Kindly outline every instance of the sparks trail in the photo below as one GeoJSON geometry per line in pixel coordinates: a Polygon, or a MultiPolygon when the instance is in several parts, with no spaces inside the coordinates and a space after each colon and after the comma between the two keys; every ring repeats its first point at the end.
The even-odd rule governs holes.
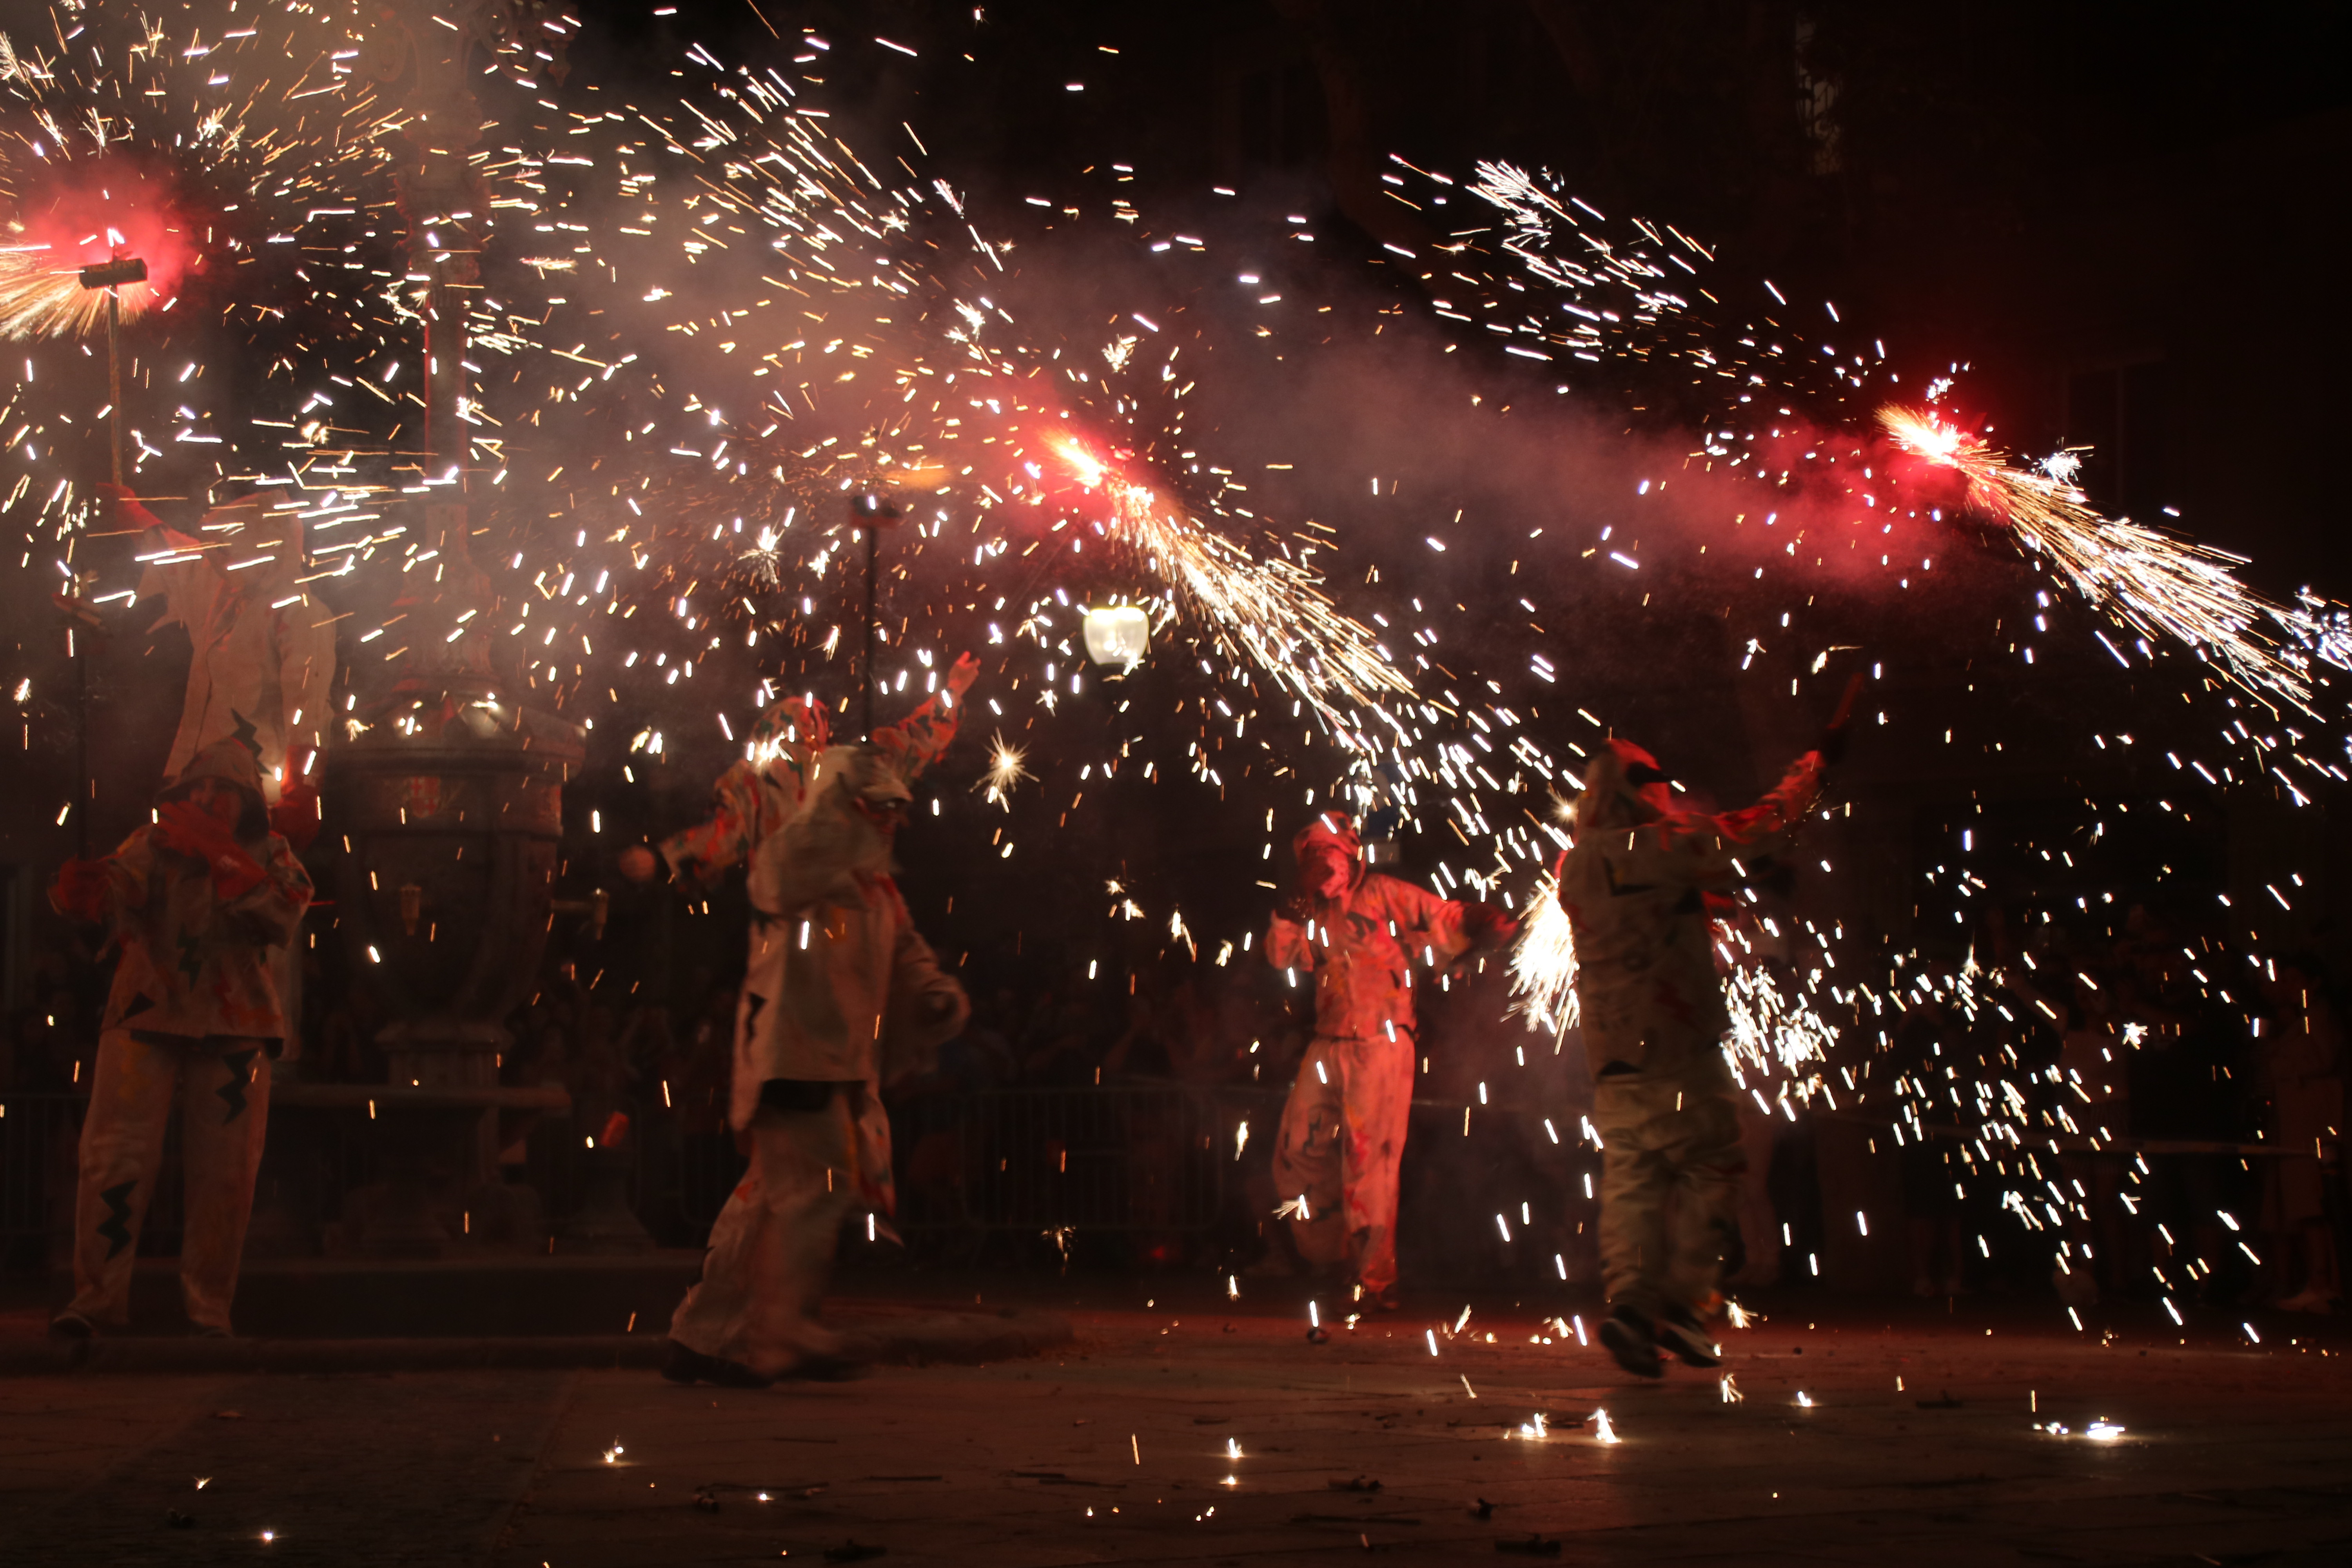
{"type": "MultiPolygon", "coordinates": [[[[610,165],[621,205],[591,229],[595,254],[633,257],[640,279],[684,277],[689,283],[631,289],[630,312],[693,341],[713,338],[751,374],[696,375],[682,401],[714,426],[666,453],[690,460],[667,476],[655,422],[622,434],[642,443],[632,462],[593,461],[593,492],[630,509],[625,537],[658,563],[650,584],[714,581],[774,593],[798,572],[788,552],[821,577],[835,558],[828,546],[790,551],[796,526],[828,539],[827,494],[850,482],[923,488],[944,499],[908,543],[913,555],[931,555],[951,505],[978,538],[959,598],[1003,590],[998,557],[1053,546],[1028,569],[1027,597],[1046,575],[1078,572],[1086,527],[1052,541],[1035,520],[1093,510],[1093,531],[1163,584],[1160,619],[1191,618],[1205,646],[1238,669],[1271,677],[1321,729],[1360,754],[1409,736],[1382,704],[1419,698],[1366,627],[1334,606],[1316,572],[1255,523],[1240,538],[1213,496],[1204,510],[1133,476],[1137,458],[1103,458],[1083,439],[1022,420],[1093,417],[1090,406],[1038,395],[1066,344],[1033,340],[988,289],[1006,247],[982,235],[954,192],[938,181],[886,185],[777,70],[727,71],[677,120],[635,111],[583,122],[596,149],[574,159],[610,165]],[[868,428],[861,468],[826,442],[777,432],[856,421],[868,428]],[[756,402],[764,429],[721,411],[756,402]]],[[[1115,426],[1133,426],[1144,400],[1109,388],[1135,359],[1132,334],[1103,350],[1115,426]]],[[[1034,628],[1043,612],[1034,598],[1019,625],[1034,628]]]]}
{"type": "Polygon", "coordinates": [[[1528,1027],[1558,1036],[1580,1021],[1576,988],[1577,963],[1570,922],[1559,902],[1557,871],[1550,871],[1538,879],[1528,897],[1528,912],[1510,951],[1511,987],[1516,1007],[1526,1016],[1528,1027]]]}
{"type": "Polygon", "coordinates": [[[2306,676],[2285,658],[2264,621],[2292,628],[2295,613],[2271,603],[2239,582],[2231,572],[2244,558],[2095,512],[2080,491],[2055,473],[2024,470],[1979,438],[1927,413],[1891,405],[1878,410],[1877,420],[1900,448],[1966,479],[1968,507],[2014,531],[2025,547],[2048,560],[2095,607],[2144,636],[2164,636],[2216,658],[2231,679],[2252,693],[2275,698],[2308,713],[2312,693],[2306,676]]]}
{"type": "MultiPolygon", "coordinates": [[[[52,14],[56,47],[0,45],[0,196],[9,212],[8,245],[0,247],[0,331],[31,340],[25,381],[58,380],[70,406],[87,383],[47,340],[86,336],[107,308],[107,289],[79,288],[79,267],[122,257],[145,262],[147,280],[121,286],[126,468],[143,489],[201,492],[225,479],[278,483],[310,493],[304,510],[321,574],[346,575],[404,533],[404,510],[375,510],[397,488],[420,492],[420,284],[402,251],[410,228],[530,209],[529,171],[504,153],[474,156],[482,214],[402,213],[394,174],[410,151],[410,121],[366,65],[376,19],[348,7],[186,7],[152,14],[68,5],[52,14]],[[229,405],[215,369],[225,342],[244,366],[229,405]]],[[[85,519],[78,447],[89,426],[79,413],[32,404],[21,382],[11,408],[25,411],[5,460],[18,470],[5,504],[28,529],[66,540],[85,519]]],[[[546,309],[488,289],[467,298],[475,344],[485,355],[515,353],[546,309]]],[[[496,456],[495,416],[468,399],[478,449],[496,456]]]]}
{"type": "Polygon", "coordinates": [[[1362,624],[1337,611],[1310,569],[1286,558],[1256,558],[1152,488],[1129,477],[1070,434],[1053,430],[1043,440],[1089,492],[1097,492],[1110,509],[1109,535],[1171,584],[1182,604],[1202,618],[1213,641],[1234,662],[1248,662],[1291,689],[1342,743],[1356,751],[1376,752],[1380,747],[1364,730],[1362,713],[1377,714],[1400,740],[1410,740],[1410,731],[1383,708],[1382,701],[1419,696],[1362,624]]]}
{"type": "MultiPolygon", "coordinates": [[[[2032,472],[1943,416],[1889,403],[1904,394],[1880,344],[1850,353],[1790,325],[1791,303],[1767,280],[1770,308],[1747,320],[1706,287],[1702,269],[1713,253],[1674,227],[1637,219],[1616,224],[1565,190],[1556,175],[1482,161],[1466,191],[1500,215],[1500,226],[1459,228],[1423,278],[1438,316],[1481,321],[1506,336],[1505,352],[1545,362],[1570,382],[1609,384],[1679,369],[1701,434],[1692,458],[1787,494],[1784,506],[1807,492],[1876,520],[1942,520],[1929,497],[1832,468],[1868,468],[1869,450],[1857,427],[1864,407],[1902,451],[1965,478],[1967,508],[2003,527],[2114,624],[2137,637],[2165,637],[2216,663],[2229,679],[2254,694],[2311,712],[2311,662],[2340,663],[2341,646],[2327,635],[2336,611],[2314,597],[2289,608],[2271,603],[2235,578],[2239,557],[2095,510],[2067,478],[2072,463],[2063,455],[2032,472]],[[1477,269],[1487,255],[1506,263],[1502,273],[1477,269]]],[[[1892,548],[1884,563],[1894,574],[1918,552],[1892,548]]],[[[1937,377],[1922,390],[1931,403],[1949,392],[1951,378],[1937,377]]],[[[1454,181],[1397,161],[1399,167],[1451,190],[1454,181]]],[[[2100,637],[2120,663],[2131,662],[2112,639],[2100,637]]]]}

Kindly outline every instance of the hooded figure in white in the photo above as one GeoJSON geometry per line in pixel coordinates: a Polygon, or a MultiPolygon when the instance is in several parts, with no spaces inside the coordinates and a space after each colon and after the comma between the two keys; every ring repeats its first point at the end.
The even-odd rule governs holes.
{"type": "Polygon", "coordinates": [[[1586,1053],[1596,1080],[1593,1119],[1605,1152],[1600,1244],[1612,1312],[1601,1336],[1622,1366],[1643,1376],[1661,1375],[1661,1344],[1692,1365],[1717,1364],[1706,1321],[1714,1312],[1725,1238],[1736,1232],[1738,1182],[1744,1167],[1730,1070],[1721,1045],[1730,1024],[1716,967],[1710,904],[1763,872],[1770,857],[1792,847],[1794,828],[1818,795],[1823,754],[1809,752],[1756,806],[1716,816],[1677,809],[1666,774],[1641,747],[1612,739],[1591,758],[1577,807],[1575,842],[1560,861],[1558,895],[1572,928],[1578,963],[1577,988],[1586,1053]]]}
{"type": "Polygon", "coordinates": [[[891,842],[910,795],[894,754],[871,747],[836,746],[818,753],[799,810],[754,849],[748,891],[756,912],[751,953],[738,1012],[730,1121],[749,1140],[751,1165],[714,1225],[703,1276],[673,1316],[668,1377],[679,1382],[762,1383],[785,1373],[823,1377],[845,1371],[840,1337],[816,1320],[842,1218],[860,1205],[886,1216],[894,1210],[888,1121],[880,1099],[883,1083],[919,1070],[969,1016],[967,997],[914,928],[891,876],[891,842]]]}
{"type": "MultiPolygon", "coordinates": [[[[125,491],[110,487],[122,520],[142,529],[138,599],[162,598],[163,610],[150,630],[178,623],[188,632],[192,654],[181,715],[163,776],[178,780],[199,754],[223,741],[240,741],[254,752],[272,826],[298,853],[308,848],[320,824],[313,761],[330,721],[330,699],[337,665],[332,614],[310,598],[302,585],[307,542],[301,500],[280,489],[258,492],[205,511],[193,538],[159,521],[125,491]]],[[[302,973],[298,929],[270,954],[272,976],[286,1019],[282,1060],[294,1060],[301,1050],[302,973]]]]}
{"type": "Polygon", "coordinates": [[[151,563],[142,575],[138,596],[161,596],[165,606],[153,629],[175,623],[186,628],[194,650],[181,718],[163,774],[177,779],[198,752],[224,738],[245,739],[257,752],[264,797],[274,805],[321,742],[336,664],[332,616],[311,602],[299,584],[306,553],[299,500],[273,489],[208,510],[198,522],[198,539],[177,532],[131,502],[123,502],[125,518],[145,528],[141,554],[151,563]]]}

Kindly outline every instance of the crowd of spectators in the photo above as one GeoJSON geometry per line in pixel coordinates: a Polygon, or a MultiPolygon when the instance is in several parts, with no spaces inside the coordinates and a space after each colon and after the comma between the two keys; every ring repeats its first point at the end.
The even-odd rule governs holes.
{"type": "Polygon", "coordinates": [[[1963,977],[1960,962],[1919,963],[1897,978],[1908,1005],[1869,1063],[1874,1102],[1885,1111],[1906,1100],[1930,1136],[1905,1140],[1900,1156],[1914,1289],[1924,1296],[1964,1289],[1983,1252],[1975,1238],[2005,1228],[1987,1209],[2006,1205],[2053,1221],[2045,1236],[2060,1297],[2078,1308],[2107,1295],[2213,1300],[2324,1311],[2341,1293],[2335,1242],[2343,1194],[2333,1143],[2342,1121],[2345,1038],[2342,1010],[2327,967],[2315,956],[2254,958],[2218,931],[2175,924],[2137,907],[2114,934],[2091,937],[2046,926],[2028,940],[1992,920],[1971,958],[1985,969],[1963,977]],[[2014,1083],[2024,1097],[1992,1112],[2024,1130],[2016,1148],[1985,1138],[1970,1085],[2014,1083]]]}

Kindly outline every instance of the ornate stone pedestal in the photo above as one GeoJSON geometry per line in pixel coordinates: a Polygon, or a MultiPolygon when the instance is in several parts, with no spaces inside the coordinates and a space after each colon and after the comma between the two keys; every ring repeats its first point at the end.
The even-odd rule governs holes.
{"type": "Polygon", "coordinates": [[[457,1241],[441,1217],[496,1181],[499,1110],[568,1106],[561,1089],[500,1089],[499,1065],[512,1040],[500,1021],[529,997],[545,942],[561,842],[561,786],[583,758],[582,731],[569,722],[504,701],[493,681],[458,677],[431,688],[405,687],[365,720],[365,729],[328,755],[328,783],[348,845],[338,889],[338,923],[354,975],[380,999],[393,1020],[376,1037],[388,1059],[386,1092],[375,1113],[383,1184],[373,1198],[362,1246],[376,1256],[437,1256],[457,1241]]]}

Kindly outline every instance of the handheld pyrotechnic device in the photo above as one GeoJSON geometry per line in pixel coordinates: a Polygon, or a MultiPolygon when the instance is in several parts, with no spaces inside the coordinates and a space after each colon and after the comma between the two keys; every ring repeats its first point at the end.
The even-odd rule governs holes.
{"type": "Polygon", "coordinates": [[[1833,765],[1843,760],[1848,741],[1850,721],[1853,710],[1864,685],[1864,677],[1857,671],[1850,679],[1837,709],[1824,729],[1817,747],[1825,763],[1833,765]]]}
{"type": "Polygon", "coordinates": [[[148,280],[147,261],[139,257],[119,257],[107,262],[85,266],[79,270],[79,286],[84,289],[106,289],[109,373],[109,405],[112,482],[119,487],[123,483],[119,342],[121,286],[148,280]]]}
{"type": "MultiPolygon", "coordinates": [[[[120,257],[80,268],[78,285],[81,290],[106,289],[111,481],[119,488],[123,481],[119,340],[122,286],[147,282],[149,272],[145,259],[136,257],[120,257]]],[[[78,693],[77,753],[80,795],[77,814],[78,853],[86,858],[89,852],[88,803],[90,794],[88,755],[89,737],[89,668],[84,645],[92,628],[86,622],[86,613],[68,608],[77,620],[72,637],[78,693]]],[[[79,598],[81,577],[73,578],[72,597],[79,598]]]]}
{"type": "Polygon", "coordinates": [[[116,288],[128,283],[147,281],[148,268],[144,258],[127,257],[81,268],[79,273],[79,286],[85,289],[116,288]]]}

